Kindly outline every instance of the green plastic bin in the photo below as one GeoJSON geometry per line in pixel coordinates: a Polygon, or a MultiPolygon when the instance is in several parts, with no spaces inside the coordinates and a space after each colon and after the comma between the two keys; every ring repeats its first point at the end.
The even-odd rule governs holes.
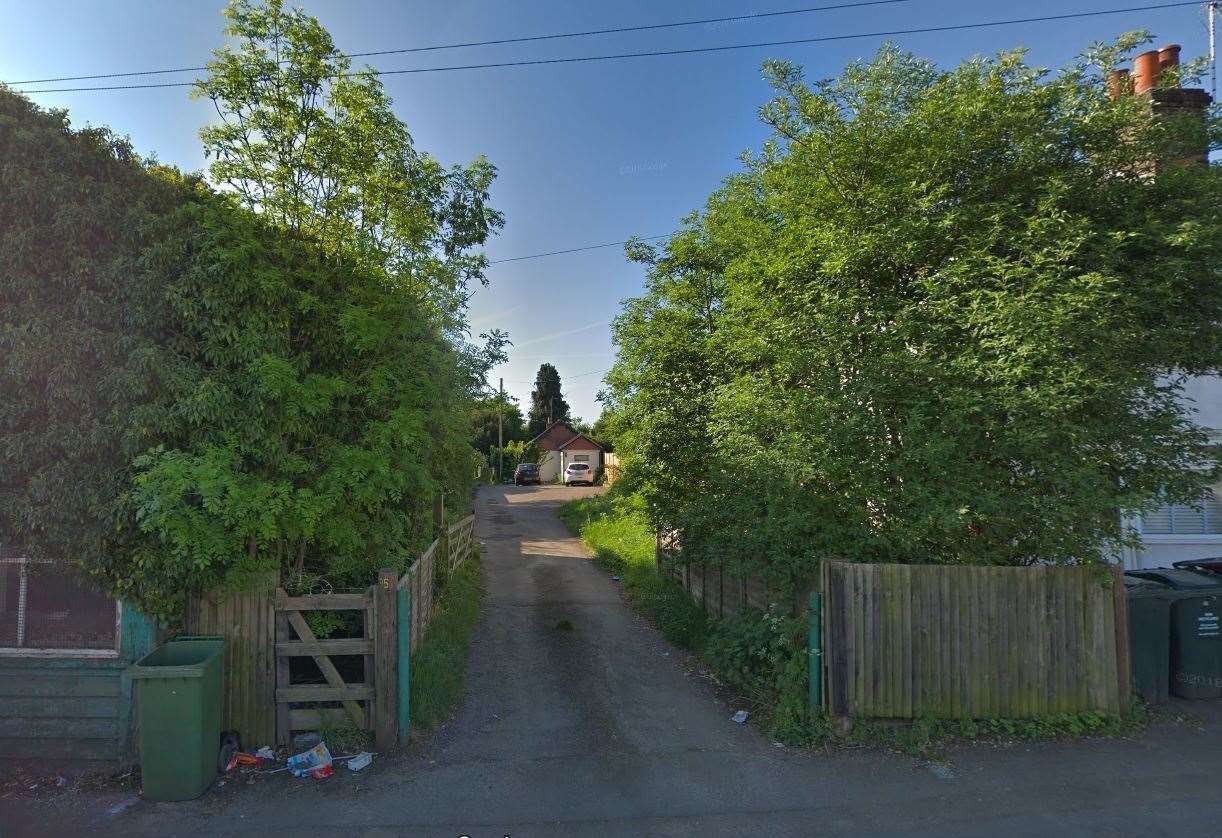
{"type": "Polygon", "coordinates": [[[1159,569],[1130,571],[1128,575],[1161,583],[1173,589],[1170,608],[1171,669],[1170,691],[1177,696],[1192,699],[1222,698],[1222,636],[1218,619],[1222,612],[1222,576],[1186,569],[1159,569]]]}
{"type": "Polygon", "coordinates": [[[220,740],[224,646],[223,637],[180,637],[161,646],[132,665],[128,671],[135,684],[143,796],[153,801],[180,801],[198,798],[211,784],[217,775],[220,740]]]}
{"type": "Polygon", "coordinates": [[[1148,704],[1166,703],[1169,697],[1171,644],[1170,633],[1170,608],[1174,592],[1169,586],[1157,581],[1126,575],[1124,581],[1128,602],[1129,639],[1133,688],[1148,704]]]}

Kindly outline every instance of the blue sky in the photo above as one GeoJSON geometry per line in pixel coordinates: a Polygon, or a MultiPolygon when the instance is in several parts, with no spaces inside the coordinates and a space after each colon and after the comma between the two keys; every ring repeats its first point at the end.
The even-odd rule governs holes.
{"type": "MultiPolygon", "coordinates": [[[[767,56],[799,61],[812,79],[834,75],[848,62],[871,55],[884,39],[874,37],[828,43],[683,56],[386,77],[387,88],[419,145],[447,164],[485,154],[500,170],[493,201],[507,216],[506,228],[486,249],[493,260],[669,232],[734,170],[741,151],[757,148],[766,136],[755,111],[770,96],[759,69],[767,56]]],[[[594,398],[613,357],[608,325],[623,299],[639,293],[643,272],[614,248],[492,265],[490,287],[476,293],[471,314],[474,330],[505,328],[516,344],[508,364],[494,371],[525,404],[539,363],[556,364],[574,414],[593,421],[600,409],[594,398]]],[[[221,0],[149,3],[145,0],[0,0],[0,80],[200,65],[222,41],[221,0]]],[[[829,5],[844,0],[728,0],[584,4],[554,2],[307,0],[299,3],[323,22],[343,51],[358,52],[829,5]]],[[[372,58],[379,70],[683,48],[879,31],[1143,5],[1161,0],[1034,0],[1020,4],[980,0],[910,0],[889,5],[645,32],[372,58]]],[[[1091,42],[1137,27],[1152,30],[1160,43],[1181,42],[1186,59],[1206,52],[1206,34],[1199,6],[1074,20],[891,38],[904,47],[947,66],[973,54],[1025,45],[1038,65],[1060,66],[1091,42]]],[[[75,124],[104,124],[131,138],[138,151],[191,170],[205,166],[196,131],[213,116],[206,105],[188,100],[185,89],[158,90],[46,94],[33,97],[42,105],[68,108],[75,124]]]]}

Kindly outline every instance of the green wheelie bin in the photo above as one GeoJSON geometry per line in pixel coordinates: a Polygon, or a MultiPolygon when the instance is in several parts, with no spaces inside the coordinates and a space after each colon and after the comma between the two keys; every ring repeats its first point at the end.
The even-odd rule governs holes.
{"type": "Polygon", "coordinates": [[[136,688],[138,736],[144,798],[156,801],[179,801],[197,798],[211,785],[217,774],[221,724],[224,639],[218,636],[178,637],[159,647],[133,664],[128,670],[136,688]]]}
{"type": "Polygon", "coordinates": [[[1160,568],[1128,572],[1128,575],[1165,584],[1171,589],[1170,618],[1171,662],[1170,691],[1179,697],[1193,699],[1222,698],[1222,633],[1219,626],[1219,616],[1222,612],[1222,577],[1212,573],[1176,568],[1160,568]]]}
{"type": "Polygon", "coordinates": [[[1169,586],[1160,582],[1125,574],[1124,581],[1128,603],[1129,639],[1133,688],[1147,703],[1154,704],[1166,702],[1169,696],[1171,643],[1170,634],[1170,609],[1173,592],[1169,586]]]}

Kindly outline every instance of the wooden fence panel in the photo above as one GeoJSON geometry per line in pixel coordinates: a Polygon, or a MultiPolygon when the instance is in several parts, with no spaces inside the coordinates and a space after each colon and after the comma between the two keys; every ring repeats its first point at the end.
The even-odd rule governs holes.
{"type": "Polygon", "coordinates": [[[188,598],[184,616],[185,633],[196,635],[221,635],[225,637],[223,730],[237,730],[243,742],[266,744],[276,740],[276,707],[275,702],[276,662],[274,643],[276,630],[273,594],[278,579],[273,573],[255,579],[248,590],[212,592],[188,598]]]}
{"type": "Polygon", "coordinates": [[[870,717],[1022,718],[1048,714],[1094,710],[1116,713],[1128,708],[1128,639],[1121,645],[1118,622],[1127,622],[1123,597],[1114,591],[1120,577],[1109,578],[1093,567],[1052,568],[972,567],[827,563],[822,572],[825,595],[825,656],[828,707],[834,715],[870,717]]]}

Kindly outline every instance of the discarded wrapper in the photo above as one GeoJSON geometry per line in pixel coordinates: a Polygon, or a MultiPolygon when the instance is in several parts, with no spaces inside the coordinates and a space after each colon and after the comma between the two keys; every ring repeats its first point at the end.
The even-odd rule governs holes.
{"type": "Polygon", "coordinates": [[[362,752],[348,759],[347,766],[351,771],[360,771],[371,764],[373,756],[370,752],[362,752]]]}
{"type": "Polygon", "coordinates": [[[745,710],[739,710],[733,714],[732,719],[735,723],[741,724],[745,723],[748,718],[748,712],[745,710]]]}
{"type": "Polygon", "coordinates": [[[271,761],[275,761],[275,754],[271,747],[266,745],[259,748],[255,755],[261,759],[271,761]]]}
{"type": "Polygon", "coordinates": [[[317,770],[324,768],[331,769],[333,759],[325,743],[321,742],[312,748],[289,758],[287,762],[287,766],[294,776],[301,778],[311,775],[318,777],[325,776],[330,776],[330,772],[318,774],[313,773],[317,770]]]}

